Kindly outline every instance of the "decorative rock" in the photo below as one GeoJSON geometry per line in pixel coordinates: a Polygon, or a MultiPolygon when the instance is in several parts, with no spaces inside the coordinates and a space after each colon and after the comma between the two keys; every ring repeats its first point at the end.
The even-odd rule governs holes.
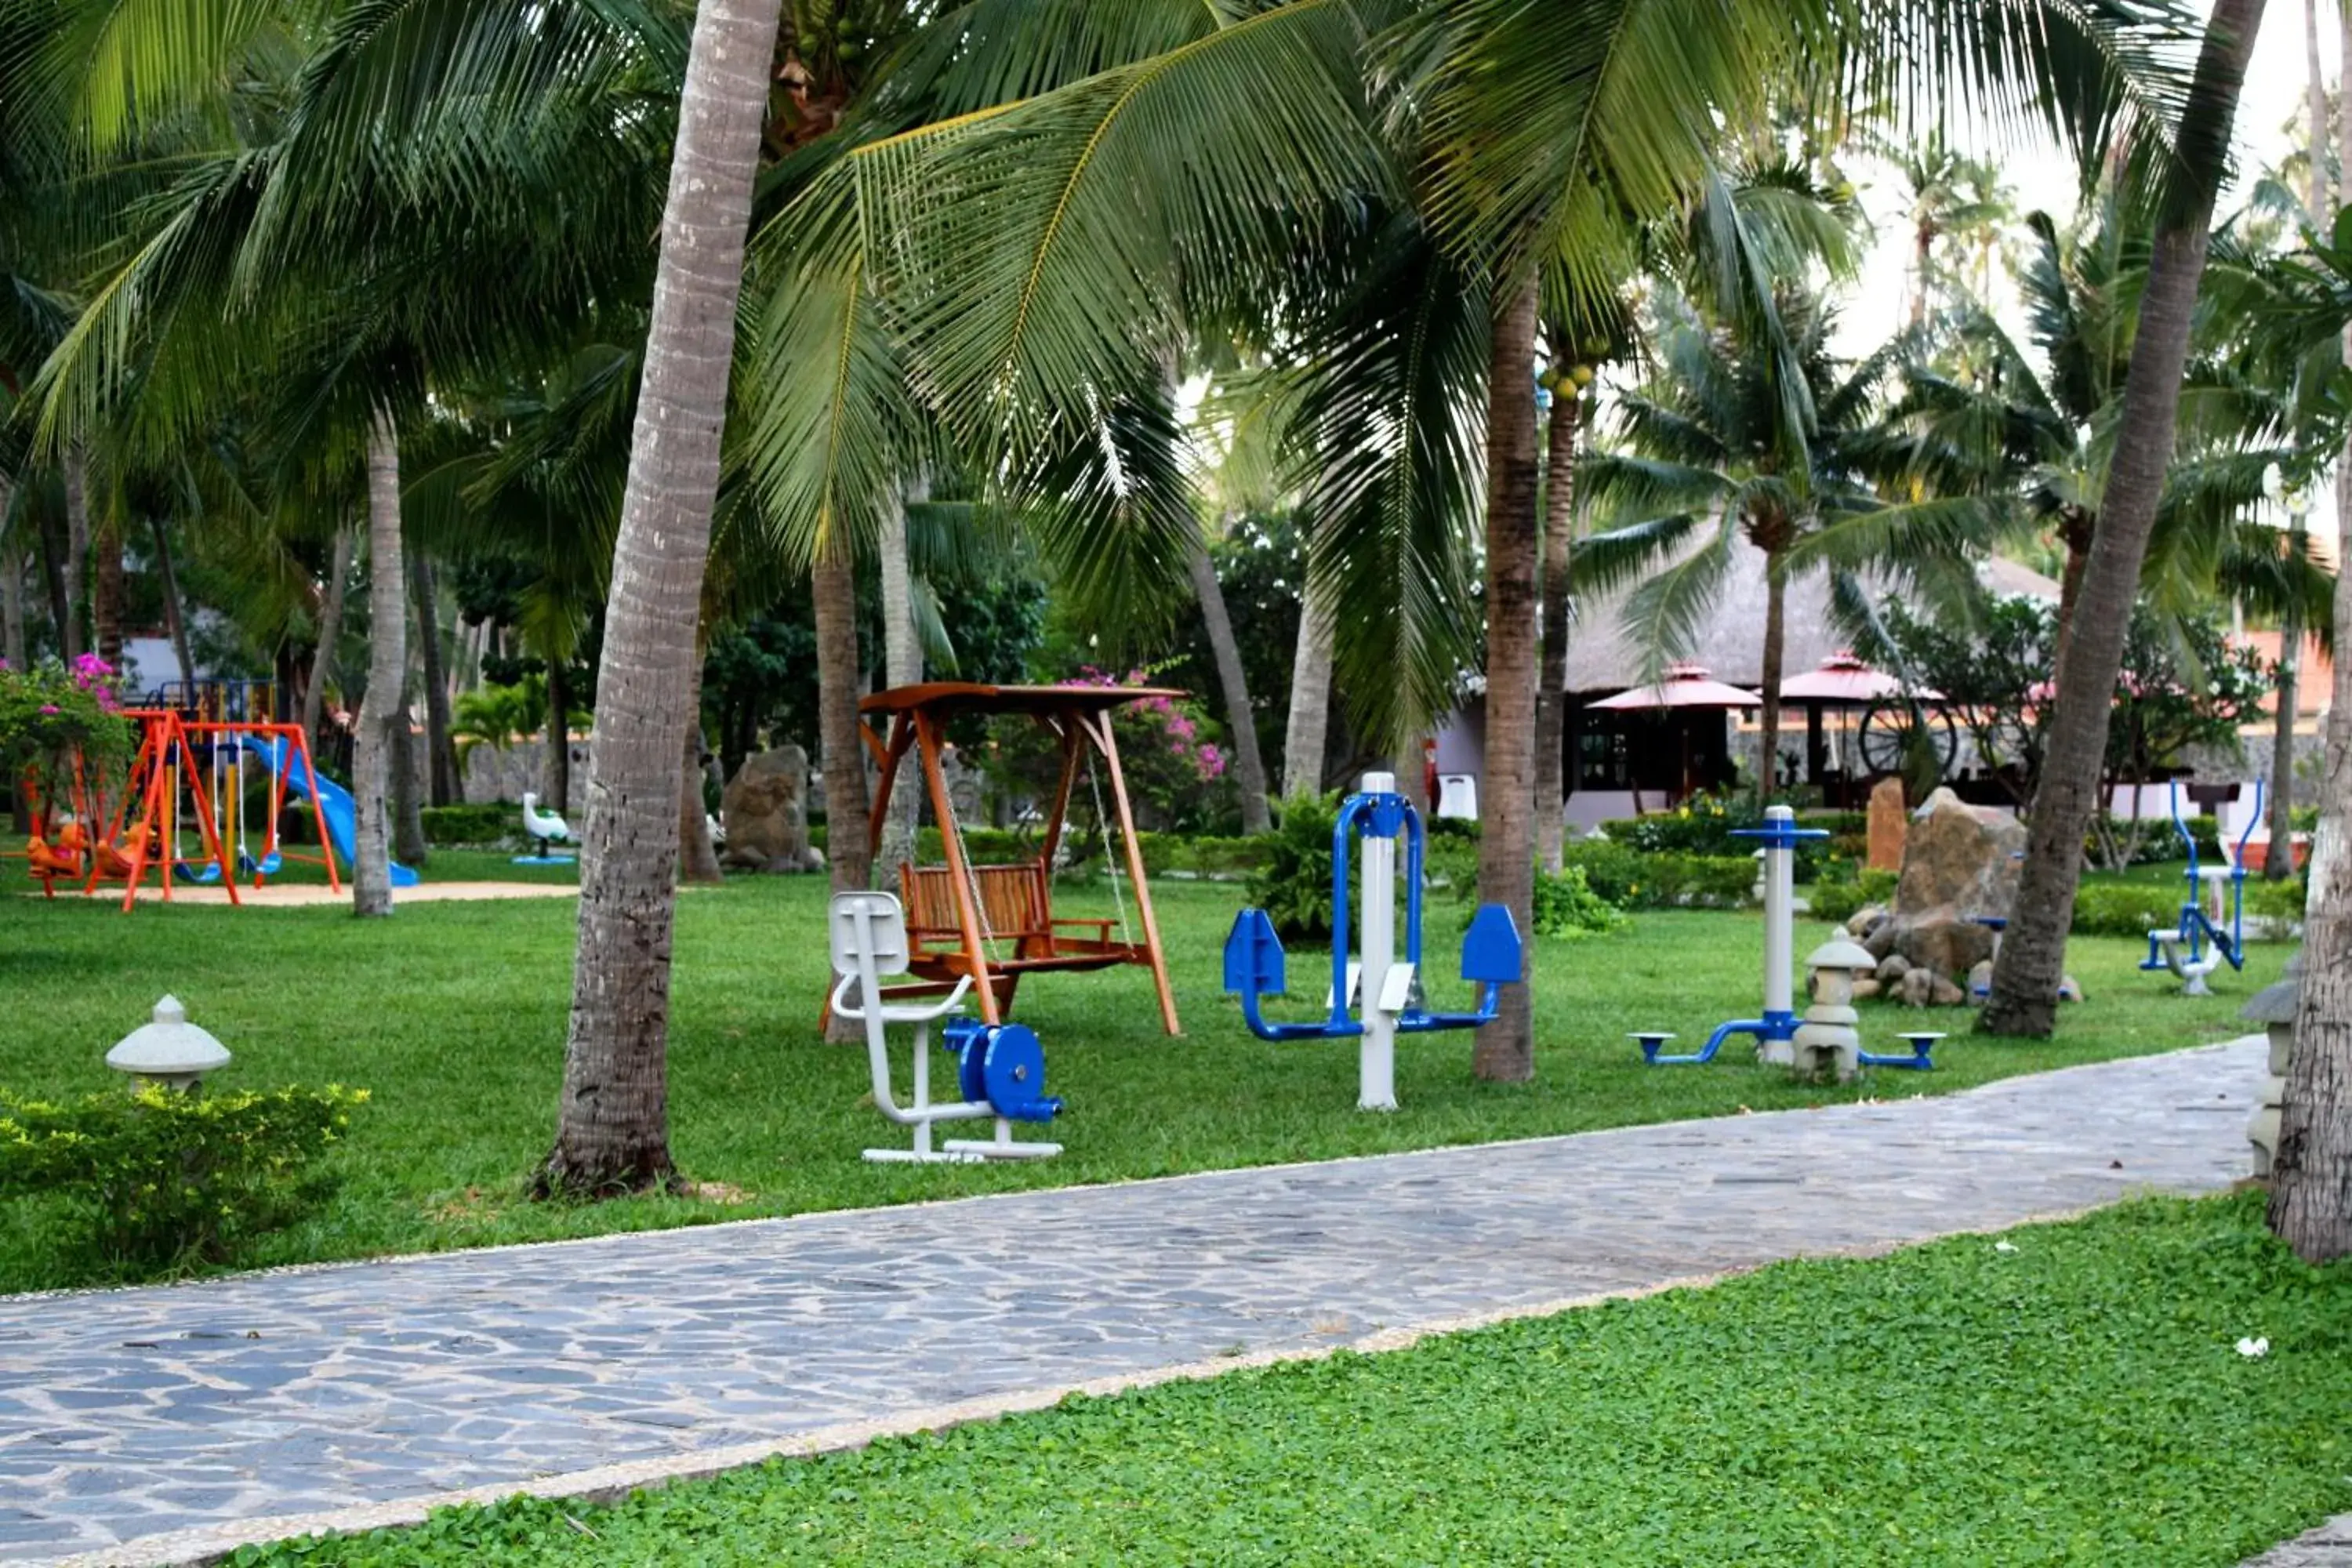
{"type": "Polygon", "coordinates": [[[722,856],[726,862],[764,870],[794,871],[805,868],[810,849],[806,824],[806,797],[809,776],[808,753],[794,744],[748,756],[722,795],[722,810],[729,837],[722,856]]]}
{"type": "Polygon", "coordinates": [[[2062,977],[2058,992],[2058,1000],[2065,1002],[2083,1002],[2085,998],[2079,983],[2070,974],[2062,977]]]}
{"type": "Polygon", "coordinates": [[[1937,974],[1932,981],[1929,1002],[1936,1006],[1957,1006],[1965,1005],[1968,999],[1963,988],[1937,974]]]}
{"type": "Polygon", "coordinates": [[[1868,800],[1865,865],[1870,870],[1896,871],[1904,866],[1906,847],[1906,803],[1903,781],[1891,776],[1874,786],[1868,800]]]}
{"type": "Polygon", "coordinates": [[[1874,977],[1883,985],[1899,983],[1913,966],[1908,959],[1898,953],[1889,952],[1875,966],[1874,977]]]}
{"type": "Polygon", "coordinates": [[[1925,967],[1944,977],[1965,977],[1978,963],[1992,957],[1993,932],[1982,924],[1940,912],[1922,918],[1898,921],[1891,952],[1906,959],[1913,967],[1925,967]]]}
{"type": "Polygon", "coordinates": [[[2007,915],[2013,903],[2021,869],[2017,856],[2026,846],[2027,831],[2013,816],[1966,805],[1949,788],[1938,788],[1913,817],[1907,835],[1894,909],[1898,916],[1916,920],[1941,910],[1963,921],[1984,915],[2007,915]]]}
{"type": "Polygon", "coordinates": [[[1974,964],[1969,972],[1966,988],[1972,998],[1989,995],[1993,965],[1992,961],[1989,958],[1974,964]]]}
{"type": "Polygon", "coordinates": [[[1880,995],[1884,988],[1881,983],[1874,978],[1865,978],[1855,981],[1852,994],[1855,999],[1864,999],[1880,995]]]}
{"type": "Polygon", "coordinates": [[[1856,910],[1845,922],[1845,929],[1849,934],[1859,939],[1865,938],[1889,917],[1889,911],[1884,904],[1872,904],[1856,910]]]}
{"type": "Polygon", "coordinates": [[[1937,978],[1931,971],[1922,968],[1906,970],[1891,993],[1904,1004],[1915,1007],[1924,1007],[1932,1004],[1937,978]]]}

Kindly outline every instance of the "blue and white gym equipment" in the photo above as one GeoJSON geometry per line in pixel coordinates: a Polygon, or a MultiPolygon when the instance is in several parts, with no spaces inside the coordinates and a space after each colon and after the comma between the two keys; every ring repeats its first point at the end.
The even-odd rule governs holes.
{"type": "Polygon", "coordinates": [[[2264,784],[2255,782],[2252,807],[2226,868],[2200,868],[2197,843],[2181,811],[2179,784],[2177,779],[2170,784],[2170,807],[2174,826],[2187,850],[2189,891],[2176,930],[2150,931],[2148,955],[2138,967],[2144,971],[2168,970],[2183,981],[2182,995],[2210,995],[2205,978],[2224,961],[2233,969],[2242,969],[2244,950],[2242,924],[2246,845],[2263,818],[2264,784]]]}
{"type": "Polygon", "coordinates": [[[1475,1012],[1434,1014],[1420,1003],[1417,983],[1422,962],[1424,828],[1417,809],[1396,789],[1393,773],[1371,773],[1340,807],[1333,833],[1332,979],[1326,1019],[1309,1023],[1268,1023],[1261,1015],[1261,997],[1286,991],[1286,954],[1268,916],[1257,908],[1240,910],[1224,949],[1224,990],[1240,996],[1244,1016],[1253,1033],[1268,1041],[1360,1037],[1360,1110],[1394,1110],[1394,1046],[1396,1035],[1475,1027],[1496,1017],[1502,985],[1523,981],[1522,942],[1507,907],[1494,903],[1478,908],[1464,941],[1461,974],[1479,987],[1475,1012]],[[1401,963],[1395,956],[1399,837],[1405,839],[1405,954],[1401,963]],[[1351,925],[1349,867],[1355,840],[1360,840],[1361,930],[1351,925]],[[1349,963],[1350,936],[1357,938],[1358,958],[1349,963]]]}
{"type": "Polygon", "coordinates": [[[941,1031],[941,1047],[956,1054],[961,1100],[934,1104],[929,1098],[929,1027],[959,1006],[971,985],[970,976],[960,977],[942,1000],[929,1004],[893,1004],[881,1001],[884,978],[907,973],[909,944],[903,910],[898,898],[886,892],[843,892],[833,897],[829,916],[832,964],[839,978],[830,999],[833,1016],[863,1021],[867,1042],[874,1103],[887,1119],[913,1129],[912,1148],[866,1149],[863,1158],[875,1163],[956,1163],[1051,1157],[1063,1152],[1060,1143],[1014,1142],[1012,1122],[1050,1122],[1063,1107],[1060,1099],[1045,1096],[1043,1049],[1034,1031],[1017,1024],[991,1025],[976,1019],[949,1018],[941,1031]],[[903,1109],[895,1100],[886,1030],[893,1023],[915,1026],[912,1097],[903,1109]],[[993,1118],[993,1140],[949,1140],[934,1150],[932,1123],[993,1118]]]}
{"type": "Polygon", "coordinates": [[[1755,1037],[1759,1059],[1771,1065],[1792,1065],[1796,1059],[1793,1042],[1799,1024],[1792,1004],[1794,848],[1801,840],[1827,837],[1826,830],[1797,828],[1791,807],[1768,806],[1761,827],[1733,830],[1734,836],[1756,840],[1762,846],[1764,861],[1764,902],[1763,1011],[1760,1018],[1726,1021],[1717,1026],[1699,1051],[1680,1055],[1661,1055],[1661,1048],[1671,1034],[1636,1035],[1649,1065],[1700,1065],[1711,1062],[1727,1038],[1738,1034],[1755,1037]]]}

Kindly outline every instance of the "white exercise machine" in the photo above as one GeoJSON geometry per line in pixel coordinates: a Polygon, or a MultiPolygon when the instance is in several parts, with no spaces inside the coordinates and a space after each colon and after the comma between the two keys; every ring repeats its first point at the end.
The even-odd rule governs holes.
{"type": "Polygon", "coordinates": [[[912,1148],[867,1148],[863,1158],[877,1163],[950,1163],[1047,1158],[1062,1152],[1061,1143],[1014,1142],[1013,1121],[1049,1122],[1061,1109],[1061,1100],[1045,1096],[1042,1048],[1034,1031],[1017,1024],[990,1025],[975,1019],[949,1019],[942,1030],[942,1047],[958,1057],[960,1100],[936,1104],[929,1098],[930,1026],[958,1008],[972,984],[969,976],[957,979],[945,996],[935,1002],[891,1003],[884,998],[883,979],[908,973],[909,943],[902,905],[894,894],[854,891],[834,895],[829,914],[831,961],[838,979],[830,997],[833,1015],[864,1023],[875,1105],[886,1118],[913,1129],[912,1148]],[[914,1026],[913,1098],[903,1109],[895,1100],[887,1034],[889,1025],[914,1026]],[[996,1136],[990,1140],[950,1139],[934,1150],[932,1123],[993,1118],[996,1136]]]}

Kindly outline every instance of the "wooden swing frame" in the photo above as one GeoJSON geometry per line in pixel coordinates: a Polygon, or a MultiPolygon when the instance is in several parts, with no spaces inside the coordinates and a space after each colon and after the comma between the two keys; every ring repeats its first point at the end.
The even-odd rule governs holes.
{"type": "Polygon", "coordinates": [[[931,682],[886,689],[860,700],[861,737],[880,770],[868,823],[869,854],[879,854],[898,772],[911,750],[918,759],[934,816],[941,826],[946,864],[936,868],[903,863],[896,868],[910,941],[908,970],[916,983],[888,990],[894,995],[939,994],[967,976],[984,1021],[1000,1024],[1010,1012],[1019,980],[1028,973],[1090,971],[1128,964],[1150,967],[1165,1030],[1171,1037],[1181,1033],[1110,718],[1115,710],[1136,700],[1184,695],[1167,689],[1084,686],[999,686],[958,682],[931,682]],[[1002,865],[971,865],[968,860],[941,765],[946,725],[953,717],[1025,714],[1059,742],[1059,780],[1036,858],[1002,865]],[[1051,907],[1052,873],[1079,770],[1091,752],[1104,761],[1142,941],[1114,940],[1110,919],[1055,919],[1051,907]],[[990,938],[1014,944],[1011,957],[992,957],[990,938]]]}

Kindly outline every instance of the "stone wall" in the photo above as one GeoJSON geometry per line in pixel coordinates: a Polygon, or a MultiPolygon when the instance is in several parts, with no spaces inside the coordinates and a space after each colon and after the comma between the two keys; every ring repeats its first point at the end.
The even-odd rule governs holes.
{"type": "MultiPolygon", "coordinates": [[[[475,745],[467,755],[461,783],[467,804],[519,802],[525,791],[544,795],[545,742],[533,738],[513,742],[502,752],[486,744],[475,745]]],[[[571,741],[570,796],[562,812],[576,823],[585,809],[590,744],[586,738],[575,738],[571,741]]],[[[542,798],[541,806],[552,809],[552,805],[542,798]]]]}

